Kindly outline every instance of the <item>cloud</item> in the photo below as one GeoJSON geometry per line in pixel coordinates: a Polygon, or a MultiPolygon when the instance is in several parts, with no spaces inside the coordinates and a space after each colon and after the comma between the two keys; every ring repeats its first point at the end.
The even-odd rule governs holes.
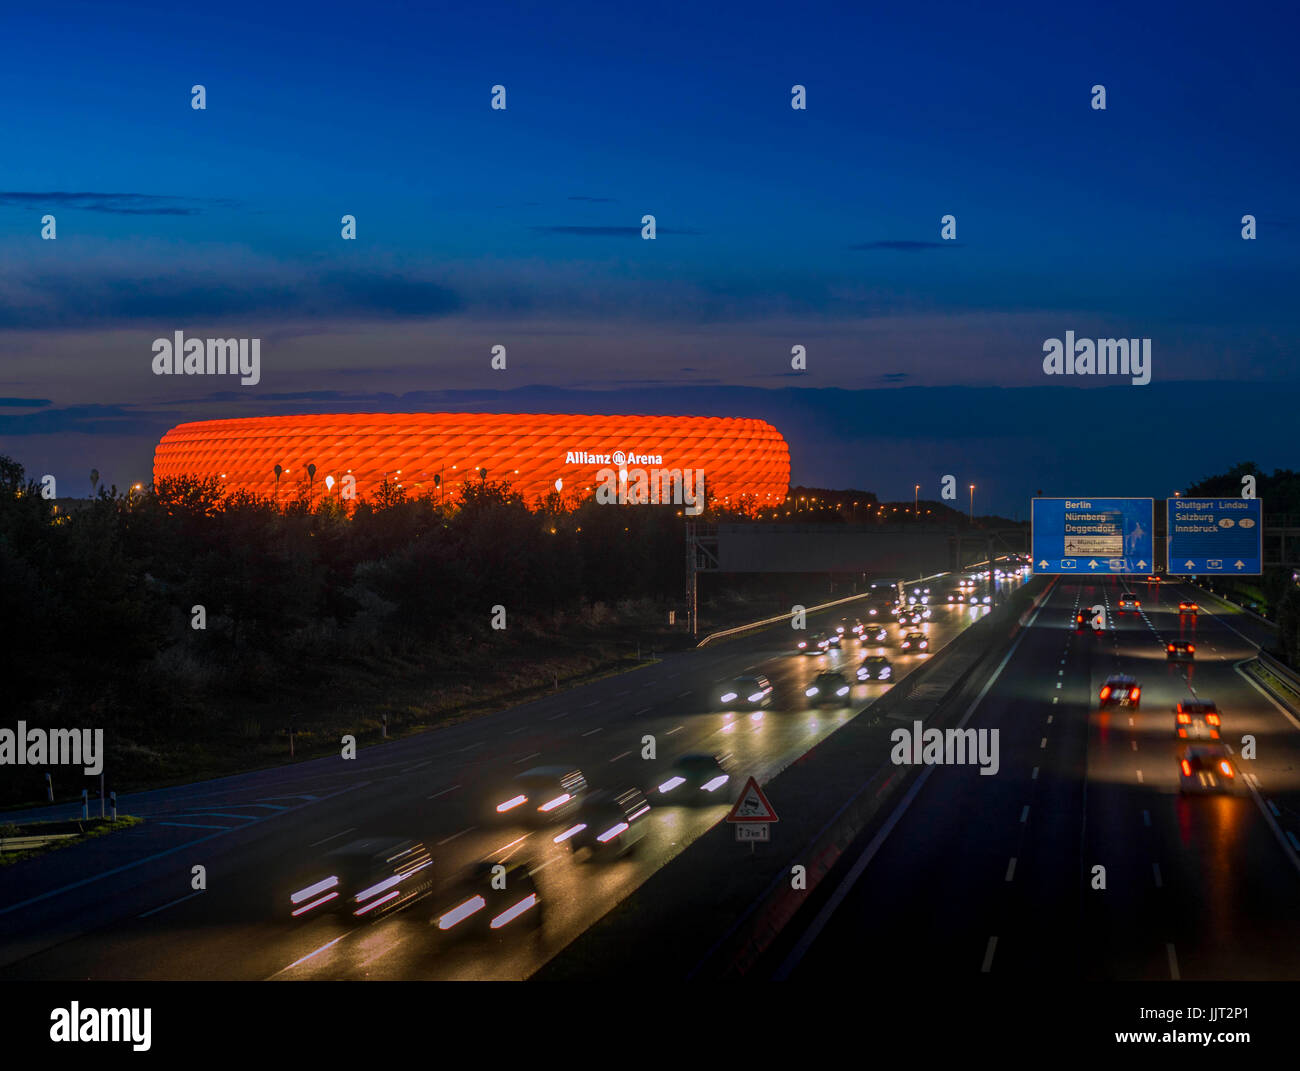
{"type": "Polygon", "coordinates": [[[36,210],[50,208],[71,209],[117,215],[184,216],[199,215],[204,208],[219,207],[229,208],[238,206],[238,202],[224,199],[194,198],[135,193],[111,193],[48,191],[0,191],[0,205],[36,210]]]}
{"type": "Polygon", "coordinates": [[[889,383],[898,383],[910,378],[910,374],[903,372],[883,373],[879,378],[881,381],[889,383]]]}
{"type": "MultiPolygon", "coordinates": [[[[536,232],[588,237],[640,237],[641,229],[640,225],[626,226],[608,226],[551,225],[531,227],[536,232]]],[[[704,232],[691,229],[672,229],[657,226],[656,233],[660,235],[699,235],[704,232]]]]}
{"type": "Polygon", "coordinates": [[[903,251],[918,251],[945,248],[959,245],[959,243],[947,241],[881,240],[849,245],[850,250],[880,250],[903,251]]]}

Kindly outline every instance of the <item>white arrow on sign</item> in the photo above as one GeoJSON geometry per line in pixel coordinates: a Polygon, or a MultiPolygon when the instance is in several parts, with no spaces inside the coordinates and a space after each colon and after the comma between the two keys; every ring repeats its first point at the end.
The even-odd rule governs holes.
{"type": "Polygon", "coordinates": [[[1094,558],[1094,560],[1090,560],[1089,565],[1090,569],[1095,569],[1099,566],[1097,562],[1094,558]]]}
{"type": "Polygon", "coordinates": [[[1144,560],[1141,560],[1136,563],[1139,569],[1145,569],[1147,564],[1144,560]]]}
{"type": "Polygon", "coordinates": [[[1185,566],[1189,569],[1194,568],[1194,562],[1190,559],[1185,562],[1185,566]]]}
{"type": "Polygon", "coordinates": [[[1041,560],[1039,564],[1041,568],[1045,568],[1048,566],[1048,562],[1045,560],[1041,560]]]}
{"type": "Polygon", "coordinates": [[[1240,569],[1244,567],[1244,561],[1239,560],[1234,563],[1236,568],[1240,569]]]}

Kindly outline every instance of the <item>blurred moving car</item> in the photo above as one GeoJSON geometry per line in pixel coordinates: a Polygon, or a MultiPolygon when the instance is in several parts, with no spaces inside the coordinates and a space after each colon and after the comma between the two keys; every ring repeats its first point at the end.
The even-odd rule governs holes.
{"type": "Polygon", "coordinates": [[[1167,660],[1176,661],[1194,661],[1196,648],[1194,643],[1184,640],[1175,640],[1166,644],[1167,660]]]}
{"type": "Polygon", "coordinates": [[[1180,793],[1222,793],[1235,794],[1244,791],[1234,762],[1223,744],[1187,746],[1179,756],[1180,793]]]}
{"type": "Polygon", "coordinates": [[[651,808],[644,794],[637,787],[619,791],[601,790],[587,794],[581,802],[568,827],[553,839],[556,844],[567,844],[575,853],[586,847],[593,857],[615,858],[631,851],[646,834],[648,825],[645,821],[651,808]]]}
{"type": "Polygon", "coordinates": [[[834,705],[842,705],[846,702],[851,690],[850,684],[843,674],[835,671],[826,671],[818,674],[810,686],[804,692],[811,700],[814,707],[827,703],[834,705]]]}
{"type": "Polygon", "coordinates": [[[724,682],[718,686],[716,697],[717,705],[724,709],[746,708],[751,709],[759,709],[769,706],[772,700],[773,688],[769,680],[764,676],[742,676],[724,682]]]}
{"type": "Polygon", "coordinates": [[[576,809],[589,787],[580,769],[566,766],[554,765],[530,768],[512,779],[504,790],[496,795],[495,814],[510,820],[535,825],[566,821],[576,809]]]}
{"type": "Polygon", "coordinates": [[[892,666],[888,659],[882,656],[871,656],[864,658],[857,671],[857,677],[860,682],[873,681],[888,681],[892,679],[892,666]]]}
{"type": "Polygon", "coordinates": [[[888,633],[887,627],[883,624],[873,624],[865,626],[860,636],[861,642],[865,644],[882,644],[887,641],[888,633]]]}
{"type": "Polygon", "coordinates": [[[1102,709],[1114,706],[1138,709],[1140,701],[1141,687],[1133,676],[1125,674],[1114,674],[1106,678],[1099,694],[1099,704],[1102,709]]]}
{"type": "Polygon", "coordinates": [[[1141,601],[1131,594],[1125,594],[1119,598],[1117,605],[1117,613],[1135,612],[1141,608],[1141,601]]]}
{"type": "Polygon", "coordinates": [[[660,781],[648,794],[657,806],[670,805],[708,805],[727,801],[729,796],[728,786],[730,782],[728,758],[707,753],[688,753],[676,758],[660,781]]]}
{"type": "Polygon", "coordinates": [[[433,894],[435,906],[430,922],[441,932],[456,937],[484,937],[496,932],[538,929],[542,922],[541,899],[528,865],[521,862],[512,864],[494,863],[489,860],[474,864],[464,869],[448,884],[433,894]]]}
{"type": "Polygon", "coordinates": [[[1179,602],[1178,607],[1178,611],[1180,615],[1190,615],[1195,616],[1199,614],[1199,604],[1194,601],[1184,600],[1179,602]]]}
{"type": "Polygon", "coordinates": [[[289,897],[289,913],[292,918],[343,911],[355,918],[377,918],[397,911],[429,892],[433,885],[432,860],[422,841],[385,837],[357,839],[327,853],[320,862],[301,875],[289,897]]]}
{"type": "Polygon", "coordinates": [[[1180,701],[1175,708],[1175,733],[1181,739],[1205,739],[1216,740],[1220,739],[1221,717],[1214,701],[1198,698],[1180,701]]]}
{"type": "Polygon", "coordinates": [[[900,642],[900,649],[907,651],[927,651],[930,643],[924,633],[916,631],[910,631],[905,634],[900,642]]]}

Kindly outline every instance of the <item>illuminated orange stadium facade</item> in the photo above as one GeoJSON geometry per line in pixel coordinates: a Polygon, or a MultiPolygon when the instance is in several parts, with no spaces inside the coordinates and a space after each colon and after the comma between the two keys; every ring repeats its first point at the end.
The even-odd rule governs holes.
{"type": "Polygon", "coordinates": [[[566,498],[592,494],[602,469],[692,469],[704,472],[708,493],[720,502],[773,505],[785,499],[789,484],[789,449],[775,427],[759,419],[645,415],[611,416],[530,414],[361,413],[238,418],[180,424],[166,433],[155,450],[154,477],[218,477],[228,489],[288,500],[308,485],[314,496],[340,493],[345,475],[354,477],[357,499],[373,493],[385,480],[416,496],[428,492],[454,499],[461,485],[485,468],[490,481],[506,480],[531,503],[557,489],[557,479],[566,498]],[[315,475],[308,481],[308,465],[315,465],[315,475]]]}

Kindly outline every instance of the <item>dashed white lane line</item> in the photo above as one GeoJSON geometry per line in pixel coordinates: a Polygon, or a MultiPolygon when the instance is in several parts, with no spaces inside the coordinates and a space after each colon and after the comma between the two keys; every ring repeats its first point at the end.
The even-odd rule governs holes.
{"type": "Polygon", "coordinates": [[[1167,943],[1166,947],[1171,977],[1172,980],[1180,980],[1180,976],[1174,943],[1167,943]]]}
{"type": "Polygon", "coordinates": [[[350,827],[350,828],[317,841],[309,845],[309,847],[316,847],[329,841],[335,839],[355,830],[358,827],[350,827]]]}
{"type": "Polygon", "coordinates": [[[138,915],[137,918],[142,919],[158,913],[170,907],[201,894],[207,890],[199,890],[197,891],[172,901],[159,907],[138,915]]]}
{"type": "Polygon", "coordinates": [[[406,774],[422,768],[431,764],[433,760],[431,758],[404,768],[400,771],[402,774],[406,774]]]}
{"type": "Polygon", "coordinates": [[[567,717],[569,712],[566,711],[549,717],[547,720],[557,720],[564,717],[567,717]]]}
{"type": "Polygon", "coordinates": [[[1149,810],[1144,809],[1142,813],[1143,817],[1144,825],[1150,828],[1151,824],[1151,819],[1149,810]]]}
{"type": "Polygon", "coordinates": [[[588,709],[597,705],[598,705],[598,701],[594,701],[585,705],[580,709],[588,709]]]}
{"type": "Polygon", "coordinates": [[[1154,881],[1157,888],[1162,888],[1163,884],[1161,872],[1158,863],[1153,863],[1152,865],[1154,881]]]}
{"type": "Polygon", "coordinates": [[[1013,880],[1017,859],[1011,856],[1005,877],[1005,882],[1010,882],[1013,880]]]}
{"type": "Polygon", "coordinates": [[[1137,779],[1139,783],[1143,783],[1143,776],[1142,772],[1139,768],[1136,772],[1137,779]]]}
{"type": "Polygon", "coordinates": [[[989,973],[993,962],[997,940],[997,936],[991,936],[988,943],[980,973],[989,973]]]}
{"type": "Polygon", "coordinates": [[[441,790],[425,798],[430,800],[438,798],[443,795],[444,795],[463,787],[458,784],[441,790]]]}
{"type": "Polygon", "coordinates": [[[1137,741],[1132,739],[1131,743],[1131,747],[1133,751],[1137,751],[1138,749],[1137,741]]]}
{"type": "Polygon", "coordinates": [[[1032,771],[1031,780],[1036,780],[1038,776],[1039,771],[1039,767],[1035,766],[1032,771]]]}
{"type": "Polygon", "coordinates": [[[514,761],[514,764],[518,765],[537,757],[540,757],[542,753],[538,752],[535,752],[514,761]]]}
{"type": "Polygon", "coordinates": [[[639,716],[649,712],[652,708],[644,708],[635,712],[634,712],[633,716],[639,716]]]}
{"type": "Polygon", "coordinates": [[[1047,737],[1042,737],[1040,744],[1040,749],[1045,749],[1047,745],[1047,737]]]}
{"type": "Polygon", "coordinates": [[[677,698],[685,698],[691,694],[689,690],[683,692],[678,694],[677,698]]]}
{"type": "Polygon", "coordinates": [[[681,730],[685,727],[680,725],[669,731],[664,735],[671,735],[681,730]]]}
{"type": "Polygon", "coordinates": [[[602,731],[602,727],[598,727],[581,734],[584,737],[589,736],[602,731]]]}
{"type": "Polygon", "coordinates": [[[1054,716],[1052,715],[1048,715],[1047,720],[1047,724],[1052,724],[1054,716]]]}
{"type": "Polygon", "coordinates": [[[1029,805],[1024,805],[1020,818],[1020,824],[1026,824],[1030,809],[1029,805]]]}
{"type": "Polygon", "coordinates": [[[619,754],[615,756],[610,760],[609,760],[611,764],[620,760],[632,754],[630,750],[619,754]]]}
{"type": "Polygon", "coordinates": [[[440,841],[436,842],[437,846],[442,846],[478,828],[477,826],[471,826],[440,841]]]}
{"type": "Polygon", "coordinates": [[[504,735],[514,735],[524,731],[528,726],[522,726],[508,731],[504,735]]]}

